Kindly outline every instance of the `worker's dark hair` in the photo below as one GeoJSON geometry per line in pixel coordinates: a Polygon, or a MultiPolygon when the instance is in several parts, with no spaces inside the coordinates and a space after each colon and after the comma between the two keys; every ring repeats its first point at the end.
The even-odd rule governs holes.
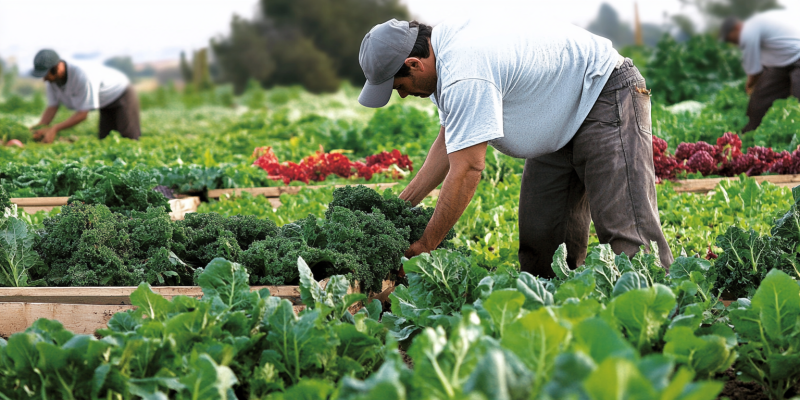
{"type": "Polygon", "coordinates": [[[741,22],[737,17],[733,16],[728,16],[723,22],[720,28],[719,36],[720,40],[727,42],[728,40],[728,36],[733,29],[741,22]]]}
{"type": "MultiPolygon", "coordinates": [[[[431,55],[430,54],[428,42],[431,37],[433,27],[428,25],[422,24],[416,21],[409,22],[409,27],[418,27],[418,35],[414,45],[408,57],[427,58],[431,55]]],[[[395,75],[396,78],[406,77],[410,75],[410,68],[404,64],[395,75]]]]}

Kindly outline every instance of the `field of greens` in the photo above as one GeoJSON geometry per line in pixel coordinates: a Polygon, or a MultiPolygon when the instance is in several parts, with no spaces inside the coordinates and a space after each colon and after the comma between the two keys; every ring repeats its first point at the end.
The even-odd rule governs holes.
{"type": "Polygon", "coordinates": [[[659,214],[670,248],[617,256],[591,232],[589,253],[584,266],[569,270],[563,245],[552,259],[553,280],[519,272],[517,208],[523,162],[489,150],[483,178],[467,211],[437,250],[407,260],[402,253],[421,236],[437,202],[432,196],[415,208],[396,197],[421,166],[439,128],[435,107],[426,100],[394,98],[385,109],[372,110],[357,106],[358,89],[346,85],[336,94],[312,95],[299,88],[262,89],[254,84],[238,97],[227,86],[201,92],[177,90],[170,85],[142,94],[142,138],[136,143],[113,134],[103,141],[96,140],[96,114],[49,146],[33,142],[26,127],[36,123],[44,103],[40,94],[25,98],[14,95],[0,102],[0,136],[24,142],[24,146],[0,148],[0,286],[138,286],[130,298],[135,310],[116,313],[97,335],[74,334],[54,320],[39,319],[25,331],[0,340],[0,399],[595,399],[785,399],[800,395],[800,190],[758,182],[747,175],[800,173],[800,105],[796,99],[777,101],[757,131],[737,136],[746,119],[747,97],[729,49],[699,36],[682,45],[666,39],[641,68],[654,90],[653,126],[659,214]],[[325,185],[331,187],[281,195],[278,209],[266,198],[245,193],[209,200],[208,189],[325,185]],[[26,214],[10,202],[10,198],[70,196],[69,204],[49,212],[26,214]],[[204,203],[182,221],[170,221],[167,195],[198,194],[204,203]],[[672,180],[733,175],[707,194],[678,193],[672,180]],[[305,309],[295,314],[292,303],[265,290],[249,291],[255,285],[298,285],[305,309]],[[180,296],[168,300],[150,289],[162,285],[202,287],[203,299],[180,296]],[[370,298],[387,278],[398,284],[386,302],[370,298]],[[667,271],[660,263],[657,251],[671,251],[677,258],[667,271]],[[378,192],[356,184],[398,182],[392,189],[378,192]],[[674,53],[692,65],[677,72],[674,53]],[[711,74],[709,59],[726,68],[711,74]],[[347,293],[356,280],[363,293],[347,293]]]}

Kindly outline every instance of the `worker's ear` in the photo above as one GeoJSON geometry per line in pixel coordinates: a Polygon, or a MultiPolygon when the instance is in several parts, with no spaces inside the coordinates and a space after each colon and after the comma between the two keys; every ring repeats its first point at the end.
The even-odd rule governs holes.
{"type": "Polygon", "coordinates": [[[423,72],[425,71],[425,67],[421,60],[419,58],[415,57],[410,57],[405,60],[404,64],[413,72],[423,72]]]}

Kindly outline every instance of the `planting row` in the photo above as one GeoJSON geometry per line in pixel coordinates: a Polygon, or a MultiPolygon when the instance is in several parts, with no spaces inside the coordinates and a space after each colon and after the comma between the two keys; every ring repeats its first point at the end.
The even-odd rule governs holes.
{"type": "Polygon", "coordinates": [[[775,399],[782,399],[797,383],[800,305],[800,285],[779,269],[768,272],[750,299],[741,299],[725,308],[717,299],[719,293],[710,262],[699,258],[678,257],[668,276],[658,263],[657,254],[615,255],[606,244],[592,251],[583,267],[568,271],[563,246],[553,259],[554,280],[545,280],[504,268],[489,272],[458,251],[441,249],[403,263],[410,286],[399,286],[391,298],[391,310],[384,311],[377,299],[353,315],[347,309],[366,296],[346,293],[350,283],[344,276],[334,276],[322,290],[302,257],[297,260],[301,299],[309,307],[296,316],[289,301],[270,296],[268,291],[249,292],[247,269],[222,259],[212,260],[196,278],[205,295],[201,300],[180,296],[167,301],[143,283],[130,297],[138,309],[115,314],[99,337],[71,334],[55,321],[39,320],[29,329],[0,342],[0,391],[6,399],[22,399],[34,394],[50,398],[173,398],[366,399],[379,398],[448,399],[465,398],[508,399],[612,398],[713,399],[722,391],[721,373],[734,366],[741,381],[756,380],[775,399]]]}
{"type": "MultiPolygon", "coordinates": [[[[114,210],[103,204],[86,204],[79,202],[62,207],[61,212],[42,221],[42,229],[35,232],[27,215],[16,217],[10,209],[2,224],[4,241],[1,246],[9,260],[1,266],[0,286],[46,285],[51,286],[137,286],[140,282],[169,285],[191,285],[200,268],[218,257],[242,263],[249,272],[251,284],[287,285],[297,283],[296,259],[303,256],[319,278],[341,273],[360,282],[362,289],[379,291],[383,279],[399,269],[401,257],[409,245],[420,238],[433,212],[432,208],[411,206],[387,190],[383,195],[363,186],[334,189],[332,200],[322,218],[310,214],[278,227],[273,221],[249,215],[221,216],[215,213],[189,213],[183,221],[172,222],[163,207],[150,207],[145,210],[114,210]]],[[[442,246],[452,246],[446,241],[442,246]]]]}

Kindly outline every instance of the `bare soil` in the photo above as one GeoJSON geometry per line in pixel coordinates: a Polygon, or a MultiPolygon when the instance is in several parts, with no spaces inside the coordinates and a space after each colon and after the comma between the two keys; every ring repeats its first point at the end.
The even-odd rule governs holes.
{"type": "Polygon", "coordinates": [[[769,396],[762,386],[755,381],[745,382],[738,380],[734,368],[730,368],[723,373],[716,376],[716,380],[722,380],[726,381],[718,399],[722,399],[727,398],[731,400],[769,400],[769,396]]]}
{"type": "Polygon", "coordinates": [[[414,366],[413,361],[408,355],[404,349],[400,348],[399,349],[400,355],[401,355],[404,362],[411,370],[414,366]]]}

